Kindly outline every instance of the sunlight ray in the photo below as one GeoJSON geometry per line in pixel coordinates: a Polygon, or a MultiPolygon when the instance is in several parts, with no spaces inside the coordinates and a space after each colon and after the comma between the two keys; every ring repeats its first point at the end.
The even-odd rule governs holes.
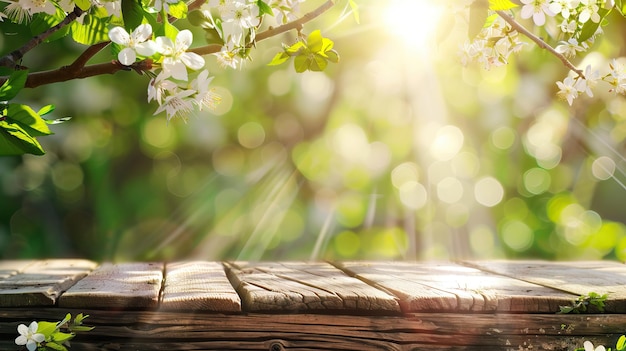
{"type": "Polygon", "coordinates": [[[286,180],[276,183],[271,190],[268,199],[271,199],[261,218],[256,225],[252,233],[238,255],[237,260],[259,260],[278,231],[280,224],[286,213],[285,209],[289,207],[295,199],[303,182],[301,181],[296,183],[297,171],[293,171],[288,175],[286,180]]]}
{"type": "Polygon", "coordinates": [[[335,209],[333,208],[328,214],[320,231],[313,250],[310,256],[310,260],[313,261],[319,260],[322,249],[326,247],[329,238],[329,234],[333,226],[333,220],[335,216],[335,209]]]}

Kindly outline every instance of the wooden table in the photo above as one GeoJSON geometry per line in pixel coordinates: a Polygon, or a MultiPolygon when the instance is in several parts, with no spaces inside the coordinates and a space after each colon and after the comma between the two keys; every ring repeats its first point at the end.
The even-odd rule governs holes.
{"type": "Polygon", "coordinates": [[[456,263],[442,262],[245,262],[99,263],[83,260],[60,260],[0,261],[0,350],[16,350],[17,325],[35,320],[59,321],[68,313],[91,315],[85,322],[96,327],[93,331],[80,334],[72,341],[72,350],[446,350],[573,350],[587,340],[610,347],[626,330],[626,265],[614,262],[477,261],[456,263]],[[556,314],[559,308],[590,292],[608,295],[605,314],[556,314]]]}

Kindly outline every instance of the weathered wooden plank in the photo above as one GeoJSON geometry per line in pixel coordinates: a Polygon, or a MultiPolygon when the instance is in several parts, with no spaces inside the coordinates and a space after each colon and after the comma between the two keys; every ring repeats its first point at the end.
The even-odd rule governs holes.
{"type": "Polygon", "coordinates": [[[228,277],[241,297],[244,310],[249,311],[311,311],[338,310],[379,312],[399,312],[400,309],[395,297],[366,284],[360,280],[350,277],[328,263],[317,262],[313,263],[295,262],[273,263],[256,263],[239,262],[226,264],[228,277]]]}
{"type": "Polygon", "coordinates": [[[59,299],[59,306],[66,308],[82,308],[143,309],[156,308],[158,305],[164,267],[162,263],[122,263],[118,264],[104,263],[65,292],[59,299]]]}
{"type": "Polygon", "coordinates": [[[511,314],[418,313],[394,316],[295,314],[224,314],[96,310],[22,309],[0,309],[0,349],[13,349],[17,325],[35,320],[59,320],[68,312],[74,315],[81,312],[91,315],[85,322],[96,327],[92,331],[80,334],[72,343],[72,348],[83,350],[289,350],[503,350],[571,350],[581,346],[584,340],[590,340],[597,344],[612,345],[624,331],[626,315],[609,314],[603,315],[511,314]]]}
{"type": "Polygon", "coordinates": [[[398,296],[403,312],[434,311],[527,312],[525,313],[552,312],[559,312],[559,306],[568,304],[577,296],[560,291],[506,277],[488,273],[470,267],[466,267],[451,263],[420,262],[345,262],[337,265],[348,273],[398,296]]]}
{"type": "Polygon", "coordinates": [[[94,262],[80,259],[55,259],[30,262],[8,261],[2,264],[3,276],[0,280],[0,306],[4,307],[17,306],[47,306],[55,304],[60,294],[98,265],[94,262]]]}
{"type": "Polygon", "coordinates": [[[0,279],[5,279],[9,277],[18,273],[24,269],[29,265],[37,261],[33,260],[2,260],[0,263],[0,279]]]}
{"type": "Polygon", "coordinates": [[[474,261],[464,262],[464,264],[483,270],[511,277],[521,280],[571,293],[576,297],[594,292],[601,294],[607,294],[606,311],[622,313],[626,312],[626,265],[616,262],[609,261],[579,262],[562,262],[534,261],[474,261]]]}
{"type": "Polygon", "coordinates": [[[178,262],[166,264],[166,272],[164,288],[161,298],[161,308],[169,310],[182,310],[228,312],[241,312],[241,301],[225,274],[222,263],[212,262],[195,261],[193,262],[178,262]]]}

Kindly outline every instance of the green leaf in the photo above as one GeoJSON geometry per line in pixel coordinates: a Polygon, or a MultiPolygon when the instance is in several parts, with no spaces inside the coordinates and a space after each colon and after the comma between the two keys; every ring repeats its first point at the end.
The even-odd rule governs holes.
{"type": "Polygon", "coordinates": [[[59,328],[63,326],[64,324],[68,323],[71,319],[71,314],[69,313],[67,313],[64,319],[61,321],[57,323],[57,327],[59,328]]]}
{"type": "Polygon", "coordinates": [[[13,72],[0,88],[0,101],[7,101],[13,99],[24,86],[27,79],[28,74],[28,70],[19,70],[13,72]]]}
{"type": "Polygon", "coordinates": [[[616,344],[616,350],[619,351],[626,349],[626,337],[625,335],[621,335],[623,336],[620,336],[616,344]]]}
{"type": "Polygon", "coordinates": [[[68,121],[72,118],[70,117],[63,117],[58,119],[50,120],[44,119],[44,122],[49,125],[51,125],[63,123],[68,121]]]}
{"type": "Polygon", "coordinates": [[[81,10],[86,11],[91,7],[91,1],[87,0],[75,0],[74,2],[81,10]]]}
{"type": "Polygon", "coordinates": [[[164,36],[168,37],[174,41],[179,31],[177,27],[173,25],[166,21],[164,24],[163,28],[164,32],[164,36]]]}
{"type": "Polygon", "coordinates": [[[354,15],[355,21],[358,23],[356,24],[360,23],[358,5],[355,0],[349,0],[349,4],[351,8],[354,15]]]}
{"type": "Polygon", "coordinates": [[[259,15],[261,16],[265,14],[272,16],[273,16],[273,12],[271,7],[268,4],[261,0],[257,0],[257,5],[259,8],[259,15]]]}
{"type": "Polygon", "coordinates": [[[129,33],[136,28],[142,23],[144,16],[144,12],[143,8],[141,4],[141,0],[121,0],[122,8],[122,16],[124,23],[124,27],[129,33]]]}
{"type": "Polygon", "coordinates": [[[72,22],[71,29],[72,38],[78,43],[86,45],[91,45],[109,40],[108,33],[109,19],[89,14],[86,14],[82,24],[77,21],[72,22]]]}
{"type": "Polygon", "coordinates": [[[44,119],[39,116],[33,109],[26,105],[16,104],[9,104],[7,111],[6,121],[13,122],[18,124],[32,136],[40,136],[53,134],[50,130],[47,123],[45,123],[44,119]]]}
{"type": "Polygon", "coordinates": [[[183,1],[179,1],[178,3],[169,5],[169,14],[174,17],[178,19],[182,19],[187,17],[188,8],[186,3],[183,1]]]}
{"type": "Polygon", "coordinates": [[[334,50],[330,50],[330,51],[325,52],[327,58],[329,62],[337,63],[340,61],[340,57],[338,53],[334,50]]]}
{"type": "Polygon", "coordinates": [[[47,114],[55,110],[55,106],[50,104],[43,107],[36,113],[41,116],[42,116],[47,114]]]}
{"type": "Polygon", "coordinates": [[[315,53],[311,59],[311,62],[308,68],[312,71],[318,71],[316,72],[323,71],[327,67],[328,63],[327,59],[321,55],[315,53]]]}
{"type": "Polygon", "coordinates": [[[311,63],[308,57],[304,55],[300,55],[302,56],[296,56],[294,60],[294,67],[297,73],[302,73],[309,69],[311,63]]]}
{"type": "Polygon", "coordinates": [[[48,338],[49,337],[57,331],[57,323],[48,322],[44,321],[40,321],[42,322],[38,322],[38,327],[37,332],[43,334],[48,338]]]}
{"type": "Polygon", "coordinates": [[[601,19],[598,23],[593,22],[592,20],[588,20],[583,26],[577,38],[578,42],[581,43],[589,39],[594,35],[606,16],[612,11],[609,9],[600,8],[598,11],[601,19]]]}
{"type": "MultiPolygon", "coordinates": [[[[49,15],[43,12],[34,15],[29,27],[33,36],[40,34],[52,27],[58,24],[65,19],[66,15],[64,11],[57,7],[54,15],[49,15]]],[[[59,39],[67,35],[70,31],[70,26],[65,26],[48,37],[44,42],[51,42],[55,40],[59,39]]]]}
{"type": "Polygon", "coordinates": [[[489,9],[494,10],[492,11],[504,10],[508,10],[512,8],[517,7],[518,5],[509,0],[489,0],[489,9]]]}
{"type": "Polygon", "coordinates": [[[46,347],[54,350],[63,351],[68,351],[66,347],[62,345],[55,342],[47,342],[46,345],[46,347]]]}
{"type": "Polygon", "coordinates": [[[11,125],[4,121],[0,121],[0,156],[21,155],[28,153],[39,155],[43,155],[44,151],[36,140],[37,139],[31,137],[16,125],[11,125]]]}
{"type": "Polygon", "coordinates": [[[468,39],[472,40],[478,35],[483,28],[486,20],[488,17],[488,12],[489,4],[487,0],[476,0],[470,5],[469,18],[468,39]]]}
{"type": "Polygon", "coordinates": [[[271,66],[279,65],[283,63],[288,60],[290,56],[288,55],[283,51],[284,52],[281,52],[277,53],[268,65],[271,66]]]}
{"type": "Polygon", "coordinates": [[[323,47],[323,37],[320,30],[316,30],[309,34],[307,38],[306,43],[307,47],[313,52],[318,52],[322,51],[323,47]]]}
{"type": "Polygon", "coordinates": [[[285,53],[289,55],[290,56],[296,56],[301,54],[301,53],[307,49],[307,46],[304,42],[300,41],[296,42],[296,43],[289,47],[285,48],[285,53]]]}
{"type": "Polygon", "coordinates": [[[75,335],[71,333],[66,333],[58,331],[52,334],[52,341],[61,344],[68,341],[72,339],[75,335]]]}

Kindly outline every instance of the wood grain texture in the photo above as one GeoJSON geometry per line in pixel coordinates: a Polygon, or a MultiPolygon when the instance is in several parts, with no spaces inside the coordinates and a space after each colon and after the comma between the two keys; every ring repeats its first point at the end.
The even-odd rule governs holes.
{"type": "Polygon", "coordinates": [[[59,320],[68,312],[74,315],[83,311],[90,316],[85,322],[96,327],[91,332],[80,334],[72,343],[72,349],[83,350],[362,350],[536,350],[573,350],[588,339],[597,344],[612,345],[624,331],[626,315],[615,314],[599,315],[582,315],[478,313],[418,313],[394,316],[295,314],[230,314],[135,311],[44,309],[0,309],[0,349],[12,350],[18,322],[25,323],[31,320],[59,320]]]}
{"type": "Polygon", "coordinates": [[[166,264],[166,277],[160,305],[161,309],[172,310],[228,312],[241,312],[241,301],[237,293],[233,288],[225,274],[223,265],[216,262],[208,262],[196,261],[194,262],[178,262],[166,264]]]}
{"type": "Polygon", "coordinates": [[[0,270],[3,276],[0,280],[0,306],[5,307],[12,306],[16,307],[23,306],[49,306],[55,304],[60,294],[71,286],[79,279],[88,274],[98,264],[85,260],[75,260],[53,259],[55,260],[31,261],[3,261],[0,265],[0,270]]]}
{"type": "Polygon", "coordinates": [[[399,312],[400,308],[395,297],[351,277],[329,264],[320,262],[313,263],[293,262],[273,263],[269,262],[259,263],[238,262],[226,264],[228,277],[241,297],[244,310],[249,311],[317,311],[332,310],[382,312],[399,312]]]}
{"type": "Polygon", "coordinates": [[[160,292],[163,277],[163,263],[122,263],[118,264],[104,263],[65,292],[59,299],[59,306],[66,308],[147,309],[158,307],[160,292]]]}
{"type": "Polygon", "coordinates": [[[520,261],[469,261],[463,263],[479,269],[558,290],[571,293],[576,297],[594,292],[601,294],[607,294],[606,312],[626,313],[626,265],[611,261],[577,262],[520,261]]]}
{"type": "Polygon", "coordinates": [[[561,305],[567,305],[577,296],[557,290],[499,275],[483,272],[477,269],[450,263],[426,262],[345,262],[337,265],[354,276],[397,296],[404,312],[437,311],[520,312],[532,313],[543,312],[558,312],[561,305]]]}

